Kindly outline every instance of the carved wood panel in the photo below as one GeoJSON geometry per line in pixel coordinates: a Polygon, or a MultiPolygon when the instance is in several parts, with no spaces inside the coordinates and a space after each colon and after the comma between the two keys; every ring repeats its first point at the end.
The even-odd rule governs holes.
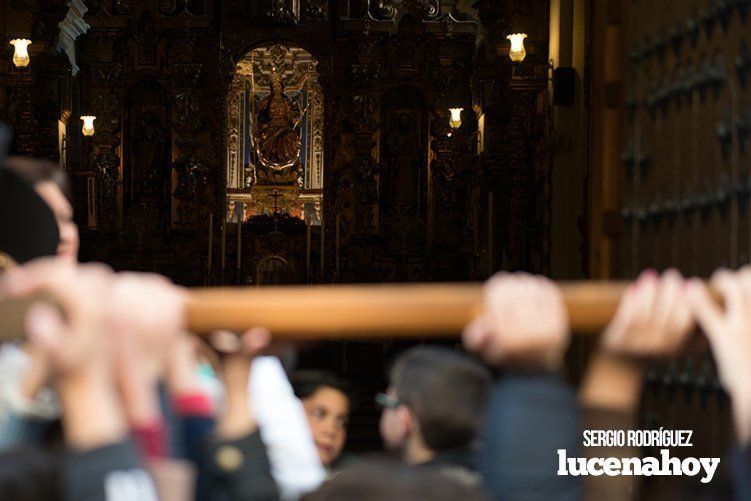
{"type": "MultiPolygon", "coordinates": [[[[749,157],[747,149],[751,103],[751,88],[745,81],[750,62],[748,51],[748,2],[694,0],[681,2],[621,2],[624,15],[626,76],[623,85],[623,129],[619,171],[623,194],[621,213],[624,230],[620,240],[620,274],[631,278],[643,269],[677,267],[686,275],[708,276],[716,267],[736,267],[749,261],[749,157]]],[[[690,455],[722,457],[729,444],[728,402],[721,391],[710,356],[705,353],[670,361],[650,371],[642,418],[644,426],[694,429],[698,440],[690,455]]],[[[642,494],[645,499],[676,498],[699,492],[677,480],[645,483],[642,494]]],[[[709,491],[721,492],[725,485],[720,479],[709,491]]]]}

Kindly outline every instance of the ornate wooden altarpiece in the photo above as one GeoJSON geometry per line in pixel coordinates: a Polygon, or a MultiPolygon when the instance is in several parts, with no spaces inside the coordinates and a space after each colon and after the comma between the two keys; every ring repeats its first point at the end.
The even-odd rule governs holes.
{"type": "MultiPolygon", "coordinates": [[[[29,21],[33,60],[27,71],[13,68],[8,49],[0,52],[0,119],[16,128],[20,152],[59,160],[72,177],[77,221],[82,229],[82,259],[105,261],[117,269],[157,271],[185,285],[455,280],[482,279],[499,268],[548,272],[550,259],[550,151],[548,109],[548,0],[222,0],[127,0],[0,0],[3,5],[29,21]],[[292,130],[300,139],[299,176],[278,176],[258,159],[255,142],[265,131],[282,154],[263,153],[279,160],[296,143],[294,137],[271,116],[248,113],[270,95],[274,64],[291,109],[292,130]],[[514,29],[528,33],[528,58],[521,64],[510,63],[505,35],[514,29]],[[96,115],[94,137],[81,136],[79,116],[96,115]],[[449,127],[449,108],[463,107],[461,128],[449,127]]],[[[359,343],[333,346],[313,357],[311,364],[340,369],[365,393],[380,385],[384,365],[395,345],[359,343]]],[[[376,439],[355,416],[351,440],[362,447],[376,439]]]]}

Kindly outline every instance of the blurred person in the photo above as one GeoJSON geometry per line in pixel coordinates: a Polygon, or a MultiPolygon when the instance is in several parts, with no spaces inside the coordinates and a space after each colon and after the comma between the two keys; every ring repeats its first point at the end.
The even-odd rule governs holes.
{"type": "MultiPolygon", "coordinates": [[[[579,395],[583,413],[583,429],[628,430],[635,427],[648,361],[676,355],[685,345],[694,325],[686,294],[686,282],[677,270],[669,269],[660,276],[655,270],[646,270],[627,289],[622,297],[615,315],[604,331],[588,365],[579,395]]],[[[637,498],[639,487],[638,476],[586,476],[584,482],[586,499],[628,500],[637,498]]],[[[623,446],[610,448],[596,447],[583,448],[584,457],[639,457],[639,448],[623,446]]]]}
{"type": "Polygon", "coordinates": [[[27,331],[29,338],[47,363],[58,387],[63,411],[63,430],[67,452],[63,458],[61,467],[62,486],[59,499],[106,500],[156,500],[154,485],[144,469],[128,432],[127,420],[118,392],[114,367],[113,339],[117,326],[132,325],[142,319],[138,328],[156,331],[167,337],[173,329],[171,324],[179,315],[181,303],[163,289],[143,289],[125,305],[113,298],[113,274],[102,265],[88,265],[77,268],[54,259],[34,262],[4,274],[1,290],[4,296],[18,297],[41,292],[53,295],[64,314],[56,308],[42,303],[34,305],[27,314],[27,331]],[[149,305],[160,306],[158,313],[148,309],[149,305]],[[168,314],[171,307],[175,315],[168,314]]]}
{"type": "Polygon", "coordinates": [[[280,498],[284,500],[297,500],[301,496],[318,488],[326,478],[326,471],[320,459],[303,405],[295,394],[280,359],[276,356],[267,355],[254,358],[251,368],[250,381],[248,388],[250,402],[255,412],[261,438],[267,450],[272,475],[279,489],[280,498]]]}
{"type": "Polygon", "coordinates": [[[318,371],[296,371],[292,377],[292,384],[296,395],[303,403],[320,459],[330,474],[335,473],[342,467],[342,452],[346,443],[347,429],[351,408],[351,402],[346,384],[334,375],[318,371]]]}
{"type": "Polygon", "coordinates": [[[73,219],[73,209],[71,203],[71,194],[69,182],[67,176],[55,162],[12,156],[5,159],[5,166],[31,185],[52,211],[58,224],[59,236],[59,242],[56,253],[61,258],[75,262],[77,258],[79,249],[79,230],[73,219]]]}
{"type": "Polygon", "coordinates": [[[463,341],[468,350],[477,352],[487,364],[505,371],[492,388],[477,459],[484,485],[494,499],[515,500],[579,500],[582,496],[581,482],[577,476],[557,476],[557,449],[577,450],[580,442],[579,415],[575,394],[558,375],[570,337],[567,313],[560,290],[547,278],[520,273],[500,273],[488,280],[484,287],[484,313],[468,325],[463,333],[463,341]]]}
{"type": "Polygon", "coordinates": [[[305,501],[414,501],[418,500],[431,501],[487,501],[489,498],[478,490],[454,479],[448,477],[430,469],[410,467],[401,463],[364,461],[346,470],[325,484],[317,491],[302,498],[305,501]]]}
{"type": "MultiPolygon", "coordinates": [[[[5,449],[38,439],[48,433],[50,426],[59,416],[59,407],[55,393],[46,386],[48,375],[45,363],[32,345],[3,344],[0,348],[0,410],[5,409],[0,415],[0,450],[5,449]]],[[[53,213],[58,229],[58,240],[56,254],[59,258],[70,263],[76,263],[79,246],[78,228],[73,221],[73,210],[70,201],[70,188],[66,174],[53,162],[19,157],[7,157],[2,167],[9,170],[31,186],[53,213]]]]}
{"type": "Polygon", "coordinates": [[[14,172],[5,168],[2,156],[3,129],[0,124],[0,273],[18,264],[22,264],[39,257],[54,255],[59,245],[59,231],[57,222],[50,208],[33,189],[33,187],[23,180],[14,172]]]}
{"type": "Polygon", "coordinates": [[[739,500],[751,500],[751,267],[747,266],[737,272],[718,270],[711,279],[712,288],[718,292],[725,308],[719,307],[704,284],[699,279],[692,279],[689,284],[687,294],[691,312],[706,335],[716,362],[720,381],[731,401],[735,438],[731,462],[735,497],[739,500]]]}
{"type": "Polygon", "coordinates": [[[0,454],[0,499],[16,501],[51,501],[62,499],[61,494],[63,486],[61,470],[60,466],[63,460],[63,451],[56,449],[51,450],[47,448],[37,445],[29,447],[18,448],[0,454]]]}
{"type": "Polygon", "coordinates": [[[490,374],[482,365],[460,352],[446,348],[429,346],[418,346],[408,350],[397,358],[390,372],[389,385],[386,393],[378,394],[377,401],[383,408],[379,426],[381,436],[387,449],[398,453],[406,463],[432,469],[472,486],[479,485],[480,478],[475,469],[474,452],[477,437],[483,421],[490,382],[490,374]]]}
{"type": "MultiPolygon", "coordinates": [[[[184,303],[181,290],[162,277],[146,274],[114,274],[100,265],[69,266],[59,260],[41,260],[13,270],[5,275],[0,283],[0,294],[14,298],[41,292],[53,295],[64,314],[53,307],[43,304],[34,305],[27,316],[29,338],[42,353],[60,390],[66,451],[58,467],[63,490],[54,499],[123,501],[156,499],[156,488],[129,432],[129,422],[143,402],[135,400],[120,385],[122,362],[141,361],[129,367],[135,372],[148,372],[148,367],[163,356],[183,335],[184,303]],[[129,355],[121,359],[123,350],[129,355]]],[[[203,446],[199,468],[207,489],[205,500],[277,500],[278,495],[248,393],[250,367],[255,354],[266,346],[270,336],[266,331],[254,329],[239,338],[232,333],[233,348],[219,347],[223,356],[221,366],[227,404],[203,446]]],[[[161,462],[156,477],[169,481],[165,488],[172,494],[193,492],[193,487],[185,484],[191,478],[161,462]]],[[[8,500],[22,479],[0,478],[0,498],[8,500]]],[[[139,392],[153,388],[154,382],[148,378],[135,380],[145,385],[139,392]]],[[[21,475],[34,473],[35,468],[27,468],[21,475]]]]}
{"type": "Polygon", "coordinates": [[[185,333],[170,349],[166,355],[164,373],[164,380],[168,403],[163,401],[162,406],[169,416],[170,431],[172,436],[170,446],[174,457],[187,459],[196,464],[200,463],[201,445],[204,438],[214,427],[216,411],[222,407],[224,388],[215,369],[220,372],[220,363],[214,352],[210,353],[213,364],[210,369],[205,368],[207,363],[203,358],[203,354],[209,351],[203,341],[191,334],[185,333]]]}
{"type": "Polygon", "coordinates": [[[270,344],[271,336],[267,330],[254,327],[239,337],[230,332],[216,332],[211,338],[211,345],[221,356],[221,375],[225,390],[225,408],[218,418],[216,427],[206,442],[199,468],[199,474],[205,482],[205,499],[213,501],[273,501],[279,499],[279,490],[271,474],[271,466],[266,446],[262,440],[257,417],[257,410],[247,390],[253,377],[251,367],[257,355],[270,344]]]}

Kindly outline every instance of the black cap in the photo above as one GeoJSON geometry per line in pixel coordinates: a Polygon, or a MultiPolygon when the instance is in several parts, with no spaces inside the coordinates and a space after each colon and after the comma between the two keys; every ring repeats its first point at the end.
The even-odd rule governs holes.
{"type": "Polygon", "coordinates": [[[18,177],[15,173],[4,167],[5,159],[11,140],[11,132],[0,124],[0,252],[7,254],[19,264],[39,257],[56,255],[59,242],[59,229],[52,211],[28,183],[18,177]]]}

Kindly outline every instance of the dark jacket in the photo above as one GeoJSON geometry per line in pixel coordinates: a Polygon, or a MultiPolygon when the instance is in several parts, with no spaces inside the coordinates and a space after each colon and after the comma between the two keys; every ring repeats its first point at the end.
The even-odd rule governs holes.
{"type": "Polygon", "coordinates": [[[261,440],[258,431],[234,441],[219,440],[214,437],[210,437],[206,444],[199,471],[203,488],[209,493],[207,499],[214,501],[274,501],[280,498],[277,487],[271,475],[269,462],[264,445],[261,440]]]}
{"type": "Polygon", "coordinates": [[[479,487],[481,484],[481,477],[476,468],[476,452],[468,448],[463,449],[438,452],[432,460],[418,465],[419,468],[425,468],[430,469],[455,480],[469,487],[479,487]]]}
{"type": "Polygon", "coordinates": [[[734,490],[735,499],[738,501],[751,501],[751,443],[743,448],[734,451],[732,457],[732,467],[734,490]]]}
{"type": "Polygon", "coordinates": [[[478,467],[483,477],[484,486],[495,499],[514,501],[553,500],[579,500],[582,496],[582,487],[579,477],[557,476],[558,462],[557,449],[566,449],[569,455],[576,455],[581,444],[578,406],[575,393],[557,376],[546,373],[525,375],[507,375],[497,382],[492,391],[487,412],[484,435],[478,455],[478,467]]]}
{"type": "Polygon", "coordinates": [[[124,441],[82,452],[70,452],[66,455],[63,466],[64,499],[72,501],[157,501],[156,490],[150,476],[141,466],[140,458],[133,441],[129,439],[124,441]]]}

